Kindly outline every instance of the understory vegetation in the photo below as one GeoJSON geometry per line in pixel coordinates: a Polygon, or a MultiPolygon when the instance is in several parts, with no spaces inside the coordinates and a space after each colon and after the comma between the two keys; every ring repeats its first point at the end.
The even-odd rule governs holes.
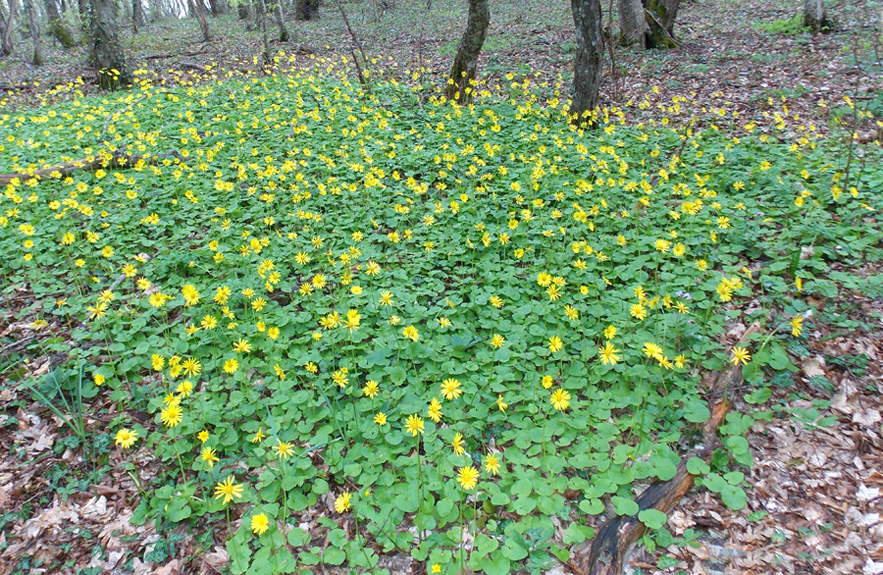
{"type": "MultiPolygon", "coordinates": [[[[339,62],[316,59],[315,69],[175,86],[156,84],[142,71],[132,91],[83,97],[74,83],[58,89],[52,105],[0,115],[0,173],[18,173],[0,194],[0,271],[5,289],[27,289],[33,302],[21,311],[35,337],[28,358],[51,358],[48,374],[21,384],[63,419],[94,466],[123,465],[141,494],[133,520],[167,531],[181,523],[226,544],[232,574],[297,572],[322,564],[380,573],[380,554],[407,553],[433,573],[542,571],[593,535],[592,516],[638,513],[634,495],[651,480],[672,478],[683,459],[700,484],[734,510],[745,505],[745,471],[753,464],[745,431],[774,413],[767,402],[777,379],[791,372],[814,320],[809,299],[835,296],[840,279],[832,269],[878,259],[883,156],[877,143],[857,143],[794,115],[782,98],[754,118],[736,112],[722,94],[711,107],[686,97],[663,101],[654,94],[598,113],[596,130],[580,131],[566,122],[566,86],[532,82],[530,75],[508,75],[505,86],[480,91],[473,106],[461,107],[440,98],[436,90],[374,73],[366,87],[347,79],[339,62]],[[712,461],[685,457],[710,414],[701,375],[734,364],[741,368],[747,385],[735,392],[749,408],[729,414],[712,461]],[[96,455],[76,405],[101,396],[108,402],[108,445],[96,455]],[[721,337],[734,321],[761,323],[761,332],[739,348],[722,347],[721,337]],[[33,176],[36,170],[97,158],[105,165],[33,176]],[[317,509],[325,545],[297,517],[307,509],[317,509]]],[[[649,545],[673,543],[662,512],[642,510],[649,545]]],[[[831,103],[843,117],[875,122],[847,98],[831,103]]],[[[807,409],[807,426],[829,423],[807,409]]]]}

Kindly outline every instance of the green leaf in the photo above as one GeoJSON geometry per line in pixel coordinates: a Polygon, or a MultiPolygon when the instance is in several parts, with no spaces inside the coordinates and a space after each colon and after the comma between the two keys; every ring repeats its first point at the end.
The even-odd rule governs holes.
{"type": "Polygon", "coordinates": [[[730,509],[737,510],[741,509],[747,503],[747,495],[741,487],[726,484],[721,491],[721,496],[722,500],[730,509]]]}
{"type": "Polygon", "coordinates": [[[686,462],[686,467],[687,471],[693,475],[704,475],[710,471],[710,467],[705,461],[700,458],[696,457],[692,457],[686,462]]]}
{"type": "Polygon", "coordinates": [[[613,504],[615,512],[619,515],[624,515],[629,516],[637,514],[639,510],[638,504],[632,499],[619,496],[614,496],[610,499],[613,504]]]}
{"type": "Polygon", "coordinates": [[[692,399],[692,400],[684,404],[684,416],[687,421],[694,423],[698,423],[705,422],[711,415],[709,410],[705,403],[697,399],[692,399]]]}
{"type": "Polygon", "coordinates": [[[638,517],[639,520],[650,529],[656,530],[665,525],[667,518],[666,514],[656,509],[647,509],[639,512],[638,517]]]}

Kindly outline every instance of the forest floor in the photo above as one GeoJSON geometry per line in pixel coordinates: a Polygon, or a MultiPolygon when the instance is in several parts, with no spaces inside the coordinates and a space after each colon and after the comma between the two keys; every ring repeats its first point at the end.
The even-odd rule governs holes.
{"type": "MultiPolygon", "coordinates": [[[[691,527],[699,533],[699,546],[672,547],[634,553],[629,570],[635,573],[854,573],[883,574],[883,436],[880,431],[883,402],[883,286],[878,263],[861,269],[841,270],[864,279],[832,298],[811,301],[815,309],[808,353],[791,381],[774,388],[772,422],[754,425],[748,436],[755,462],[749,473],[748,505],[741,511],[732,511],[706,491],[691,491],[669,518],[669,528],[678,536],[691,527]]],[[[877,118],[883,117],[883,3],[870,1],[827,4],[836,25],[831,34],[811,35],[798,28],[799,3],[692,0],[682,3],[675,31],[682,46],[669,52],[614,48],[615,66],[606,58],[602,94],[604,105],[623,105],[657,89],[665,102],[687,94],[712,107],[724,99],[748,118],[780,108],[783,100],[791,112],[838,138],[845,132],[837,118],[850,118],[844,95],[877,118]]],[[[195,541],[186,531],[161,534],[127,524],[139,494],[121,468],[106,474],[98,486],[81,485],[60,473],[58,462],[74,463],[72,451],[52,448],[66,433],[63,424],[46,412],[32,412],[12,388],[3,384],[0,397],[0,573],[28,573],[28,556],[74,566],[90,565],[96,572],[118,572],[134,555],[134,573],[219,572],[228,559],[222,546],[194,556],[195,541]],[[106,548],[102,560],[91,559],[96,544],[106,548]]],[[[359,43],[376,69],[424,83],[441,83],[455,51],[464,18],[464,1],[438,0],[411,8],[400,0],[397,8],[375,16],[368,2],[344,4],[359,43]]],[[[486,85],[505,85],[508,72],[536,72],[536,82],[561,83],[561,98],[567,98],[574,43],[568,3],[529,0],[491,3],[492,23],[479,68],[486,85]]],[[[214,66],[239,74],[261,73],[259,37],[233,16],[209,20],[214,39],[203,44],[194,20],[154,23],[133,38],[127,30],[125,44],[133,67],[158,71],[171,82],[198,81],[201,71],[214,66]]],[[[8,106],[37,104],[48,88],[83,78],[83,93],[95,92],[84,49],[46,49],[47,65],[35,69],[20,56],[28,47],[20,41],[20,54],[0,61],[0,86],[9,90],[8,106]]],[[[298,53],[294,67],[307,65],[312,58],[349,54],[359,50],[331,3],[317,22],[288,22],[295,39],[287,44],[273,43],[273,50],[298,53]]],[[[7,341],[31,322],[17,315],[21,306],[8,298],[0,315],[0,336],[7,341]]],[[[880,139],[880,126],[866,121],[855,128],[861,141],[880,139]]],[[[417,565],[404,555],[387,566],[394,573],[415,572],[417,565]]],[[[747,327],[734,321],[727,335],[730,346],[747,327]]],[[[555,573],[570,572],[563,564],[555,573]]]]}

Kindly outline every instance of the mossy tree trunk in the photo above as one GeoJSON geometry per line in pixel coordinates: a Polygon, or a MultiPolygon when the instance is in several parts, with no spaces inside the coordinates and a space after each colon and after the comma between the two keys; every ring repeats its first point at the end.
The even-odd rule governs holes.
{"type": "Polygon", "coordinates": [[[649,29],[645,17],[643,5],[641,0],[618,0],[617,5],[620,28],[620,33],[619,42],[624,45],[630,46],[635,45],[645,46],[646,42],[646,34],[649,29]]]}
{"type": "Polygon", "coordinates": [[[132,16],[133,32],[137,34],[140,26],[144,25],[146,20],[145,19],[144,12],[142,4],[142,0],[132,0],[132,16]]]}
{"type": "Polygon", "coordinates": [[[452,67],[445,92],[445,96],[451,100],[457,100],[461,105],[472,99],[473,86],[476,76],[478,59],[487,34],[490,18],[488,0],[468,0],[468,16],[466,29],[459,45],[452,67]]]}
{"type": "Polygon", "coordinates": [[[278,28],[279,28],[279,42],[289,42],[290,36],[286,26],[284,11],[282,7],[282,0],[273,0],[273,9],[278,28]]]}
{"type": "Polygon", "coordinates": [[[803,20],[804,26],[815,32],[825,32],[830,28],[830,24],[827,18],[822,0],[805,0],[804,5],[803,20]]]}
{"type": "Polygon", "coordinates": [[[673,29],[679,5],[680,0],[643,0],[648,31],[646,35],[646,48],[675,48],[678,44],[674,37],[673,29]]]}
{"type": "Polygon", "coordinates": [[[250,16],[250,10],[249,3],[245,0],[241,0],[237,7],[238,18],[241,20],[249,20],[250,16]]]}
{"type": "Polygon", "coordinates": [[[44,5],[46,10],[48,23],[48,28],[50,32],[65,49],[69,49],[77,44],[73,36],[63,25],[61,21],[61,14],[55,0],[45,0],[44,5]]]}
{"type": "Polygon", "coordinates": [[[29,26],[29,30],[33,44],[33,52],[32,63],[36,66],[41,66],[43,63],[40,38],[40,31],[37,19],[35,5],[32,3],[36,0],[24,0],[24,7],[28,16],[29,26]]]}
{"type": "Polygon", "coordinates": [[[98,71],[98,82],[100,87],[106,89],[113,89],[132,83],[132,75],[127,65],[118,34],[115,19],[115,12],[113,0],[91,0],[88,16],[89,20],[90,63],[98,71]]]}
{"type": "Polygon", "coordinates": [[[267,6],[265,0],[255,0],[255,7],[257,25],[262,34],[263,50],[263,60],[265,64],[269,64],[272,60],[271,59],[270,47],[266,23],[267,17],[267,6]]]}
{"type": "Polygon", "coordinates": [[[572,11],[575,27],[576,52],[574,68],[574,79],[572,103],[570,109],[571,120],[575,125],[594,124],[592,113],[599,105],[599,91],[602,69],[603,47],[601,7],[599,0],[571,0],[572,11]]]}

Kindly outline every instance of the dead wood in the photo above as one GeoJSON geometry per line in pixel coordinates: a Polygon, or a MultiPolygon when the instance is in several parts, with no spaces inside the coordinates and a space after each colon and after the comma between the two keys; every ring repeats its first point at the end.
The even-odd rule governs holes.
{"type": "Polygon", "coordinates": [[[0,185],[6,185],[17,179],[23,182],[32,178],[43,179],[54,177],[55,174],[60,174],[61,177],[69,175],[78,171],[94,171],[100,169],[122,169],[129,168],[141,161],[146,165],[153,165],[168,159],[180,159],[180,154],[176,151],[152,155],[148,154],[139,155],[116,153],[109,157],[96,157],[92,159],[81,159],[41,169],[28,173],[22,173],[0,174],[0,185]]]}
{"type": "MultiPolygon", "coordinates": [[[[723,422],[732,405],[727,396],[727,391],[742,384],[742,372],[738,366],[731,365],[719,374],[709,391],[711,415],[703,426],[701,445],[678,465],[676,475],[668,481],[657,481],[650,485],[636,500],[640,510],[655,509],[667,514],[676,506],[694,483],[695,476],[687,472],[685,461],[694,456],[709,461],[713,452],[720,444],[716,431],[723,422]]],[[[596,575],[620,575],[623,571],[623,565],[632,547],[644,535],[646,528],[637,515],[619,516],[608,521],[593,540],[575,547],[572,551],[569,565],[577,574],[596,575]]],[[[749,336],[760,331],[759,324],[754,323],[746,331],[736,345],[743,345],[749,336]]]]}

